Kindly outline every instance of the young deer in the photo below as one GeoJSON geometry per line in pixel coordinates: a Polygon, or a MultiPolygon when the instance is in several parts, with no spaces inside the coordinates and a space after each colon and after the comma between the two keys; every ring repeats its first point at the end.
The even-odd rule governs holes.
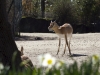
{"type": "Polygon", "coordinates": [[[28,57],[24,55],[23,51],[23,49],[24,51],[23,46],[21,46],[21,52],[20,50],[21,54],[21,57],[23,65],[27,68],[34,69],[34,66],[32,62],[28,57]]]}
{"type": "Polygon", "coordinates": [[[70,41],[72,36],[73,30],[72,26],[68,23],[63,24],[62,26],[58,26],[58,25],[55,21],[53,22],[51,21],[49,28],[48,26],[49,31],[54,31],[59,37],[59,45],[58,49],[57,54],[58,55],[60,47],[61,42],[61,38],[65,38],[65,46],[63,55],[65,54],[66,48],[66,44],[69,50],[69,54],[71,55],[70,45],[70,41]],[[69,36],[69,40],[68,42],[68,38],[69,36]]]}

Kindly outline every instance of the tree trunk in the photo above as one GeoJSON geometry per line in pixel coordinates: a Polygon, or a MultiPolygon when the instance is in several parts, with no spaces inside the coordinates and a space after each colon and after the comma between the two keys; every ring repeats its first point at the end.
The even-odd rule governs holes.
{"type": "Polygon", "coordinates": [[[43,19],[45,16],[45,0],[41,0],[41,15],[43,19]]]}
{"type": "Polygon", "coordinates": [[[14,66],[16,70],[20,68],[21,68],[20,65],[21,61],[20,52],[19,52],[14,40],[12,36],[11,27],[11,26],[8,21],[6,9],[6,0],[0,0],[0,62],[2,62],[4,66],[8,65],[8,67],[9,65],[11,70],[14,66]],[[14,60],[15,61],[12,61],[12,57],[15,57],[13,56],[14,52],[17,52],[16,56],[14,60]]]}

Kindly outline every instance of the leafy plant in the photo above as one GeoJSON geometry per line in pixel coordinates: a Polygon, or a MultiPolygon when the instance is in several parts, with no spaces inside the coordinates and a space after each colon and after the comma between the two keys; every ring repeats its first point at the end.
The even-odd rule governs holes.
{"type": "Polygon", "coordinates": [[[71,1],[69,0],[55,0],[53,4],[53,14],[55,15],[53,15],[55,19],[56,19],[63,23],[68,22],[73,22],[75,20],[74,17],[74,13],[73,15],[74,9],[72,8],[74,8],[71,1]],[[73,21],[73,19],[74,19],[74,20],[73,21]]]}
{"type": "Polygon", "coordinates": [[[98,21],[96,20],[99,20],[100,11],[100,7],[98,7],[100,4],[99,5],[100,1],[98,0],[77,0],[76,3],[77,10],[77,14],[81,17],[81,22],[87,25],[90,25],[90,23],[94,23],[98,21]]]}
{"type": "Polygon", "coordinates": [[[37,68],[36,66],[33,70],[27,69],[22,70],[24,71],[14,71],[16,70],[9,71],[7,67],[3,67],[3,66],[0,62],[0,75],[100,75],[100,69],[99,71],[100,67],[99,69],[100,65],[100,56],[94,55],[91,57],[86,61],[82,62],[80,66],[78,66],[78,64],[75,60],[73,64],[67,64],[63,62],[65,61],[59,60],[58,60],[54,57],[49,54],[44,54],[46,55],[41,55],[37,58],[39,58],[39,63],[40,61],[39,66],[41,66],[37,68]]]}

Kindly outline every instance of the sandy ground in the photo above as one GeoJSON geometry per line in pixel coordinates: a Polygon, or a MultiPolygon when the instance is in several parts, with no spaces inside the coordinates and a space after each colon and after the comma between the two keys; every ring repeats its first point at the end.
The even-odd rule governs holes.
{"type": "Polygon", "coordinates": [[[67,63],[73,63],[73,62],[72,58],[78,62],[79,64],[83,61],[87,60],[89,56],[96,54],[99,55],[100,53],[100,33],[95,33],[79,34],[73,34],[72,40],[71,43],[71,51],[73,55],[71,59],[69,56],[69,53],[67,47],[66,50],[66,54],[62,57],[63,52],[64,48],[64,47],[65,42],[63,38],[62,40],[59,54],[57,55],[56,55],[58,47],[58,36],[54,33],[21,33],[21,38],[16,38],[16,41],[15,41],[17,45],[19,50],[20,50],[21,46],[25,47],[24,48],[24,54],[26,55],[32,60],[33,64],[37,66],[38,64],[38,58],[37,60],[38,55],[45,54],[45,53],[49,53],[58,59],[64,60],[66,64],[67,63]]]}

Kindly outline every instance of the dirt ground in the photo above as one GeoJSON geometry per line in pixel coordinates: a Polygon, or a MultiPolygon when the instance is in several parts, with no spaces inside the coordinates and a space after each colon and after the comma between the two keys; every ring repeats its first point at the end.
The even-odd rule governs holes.
{"type": "Polygon", "coordinates": [[[83,61],[87,60],[89,56],[96,54],[99,55],[100,53],[100,33],[95,33],[79,34],[73,34],[71,42],[71,51],[73,55],[72,56],[72,58],[71,58],[70,59],[68,50],[66,47],[66,54],[62,57],[63,52],[64,48],[64,47],[65,42],[63,38],[62,40],[59,54],[57,55],[56,55],[58,47],[58,36],[54,33],[21,33],[21,38],[16,38],[16,41],[15,41],[19,50],[20,50],[21,46],[25,47],[24,48],[24,54],[26,55],[32,60],[33,64],[37,66],[38,64],[38,58],[37,60],[38,55],[44,54],[46,53],[50,53],[50,54],[58,59],[64,60],[66,64],[67,63],[73,63],[73,60],[71,59],[73,58],[75,60],[80,64],[83,61]]]}

